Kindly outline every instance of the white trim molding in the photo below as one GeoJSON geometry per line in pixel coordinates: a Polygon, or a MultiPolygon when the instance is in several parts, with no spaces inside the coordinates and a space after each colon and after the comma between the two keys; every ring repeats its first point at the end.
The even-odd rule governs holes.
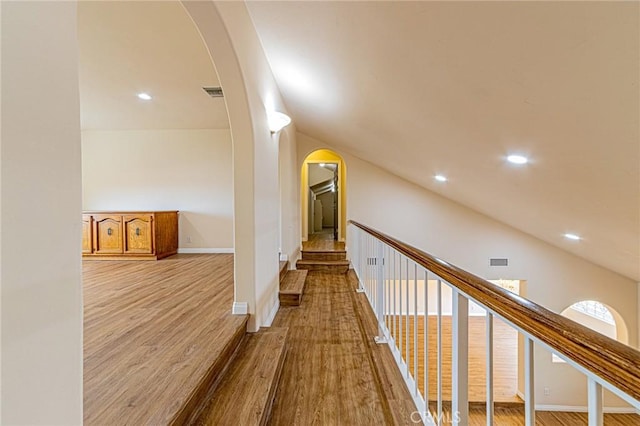
{"type": "Polygon", "coordinates": [[[234,248],[178,248],[178,254],[234,254],[234,248]]]}
{"type": "Polygon", "coordinates": [[[232,308],[232,314],[235,315],[245,315],[249,314],[249,310],[248,303],[246,302],[235,302],[234,300],[232,308]]]}
{"type": "Polygon", "coordinates": [[[265,322],[264,327],[270,327],[272,324],[279,309],[280,305],[279,298],[277,298],[275,303],[272,308],[265,322]]]}

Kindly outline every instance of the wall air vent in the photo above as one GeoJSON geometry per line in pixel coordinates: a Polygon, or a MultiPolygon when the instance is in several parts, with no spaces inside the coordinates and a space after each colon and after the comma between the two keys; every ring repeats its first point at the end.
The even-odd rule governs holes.
{"type": "Polygon", "coordinates": [[[508,259],[506,258],[491,258],[490,261],[490,266],[508,266],[508,259]]]}
{"type": "Polygon", "coordinates": [[[203,90],[210,96],[215,98],[218,97],[224,97],[223,92],[221,87],[203,87],[203,90]]]}

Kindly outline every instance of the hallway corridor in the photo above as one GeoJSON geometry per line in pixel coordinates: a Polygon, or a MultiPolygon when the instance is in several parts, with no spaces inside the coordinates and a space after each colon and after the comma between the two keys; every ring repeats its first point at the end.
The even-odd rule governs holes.
{"type": "Polygon", "coordinates": [[[270,425],[305,425],[320,424],[329,425],[411,424],[410,415],[415,409],[412,401],[395,366],[389,363],[392,369],[375,373],[381,364],[378,360],[386,355],[392,357],[387,346],[375,346],[372,339],[375,332],[375,319],[357,299],[360,295],[355,293],[355,280],[349,279],[349,274],[336,274],[309,272],[304,298],[301,307],[281,307],[273,324],[274,327],[289,327],[289,351],[285,362],[277,396],[273,408],[270,425]]]}

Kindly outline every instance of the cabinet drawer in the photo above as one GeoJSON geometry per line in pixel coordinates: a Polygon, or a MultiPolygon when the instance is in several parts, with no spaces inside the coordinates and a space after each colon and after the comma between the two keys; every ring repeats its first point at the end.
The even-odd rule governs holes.
{"type": "Polygon", "coordinates": [[[96,215],[94,218],[94,252],[98,254],[119,254],[123,253],[122,222],[122,216],[100,215],[96,215]]]}
{"type": "Polygon", "coordinates": [[[125,238],[124,239],[125,246],[124,251],[126,253],[142,253],[149,254],[154,252],[153,235],[153,215],[124,215],[123,218],[125,238]]]}

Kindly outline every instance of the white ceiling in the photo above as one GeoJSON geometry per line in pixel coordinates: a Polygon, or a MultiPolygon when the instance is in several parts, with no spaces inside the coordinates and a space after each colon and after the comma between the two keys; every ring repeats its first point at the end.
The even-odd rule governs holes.
{"type": "Polygon", "coordinates": [[[480,212],[640,282],[640,133],[639,86],[640,64],[639,2],[250,2],[249,8],[282,94],[299,131],[326,142],[480,212]],[[505,165],[504,156],[515,152],[527,154],[532,162],[523,168],[505,165]],[[576,243],[562,238],[565,232],[577,233],[585,239],[576,243]],[[447,174],[449,182],[442,184],[432,180],[435,173],[447,174]]]}
{"type": "Polygon", "coordinates": [[[220,86],[218,78],[209,55],[193,22],[177,1],[132,2],[128,1],[82,1],[78,6],[79,70],[82,129],[118,130],[125,129],[211,129],[230,128],[223,98],[211,98],[202,90],[202,86],[220,86]],[[154,97],[152,101],[140,101],[135,95],[145,91],[154,97]]]}
{"type": "MultiPolygon", "coordinates": [[[[639,2],[264,2],[248,5],[279,86],[297,129],[464,205],[640,282],[640,47],[639,2]],[[504,156],[514,151],[529,155],[532,163],[522,168],[505,165],[504,156]],[[575,243],[562,238],[565,231],[580,234],[585,240],[575,243]],[[444,184],[432,180],[435,173],[446,174],[450,181],[444,184]]],[[[154,2],[80,2],[79,7],[81,121],[84,129],[229,128],[223,99],[210,99],[200,87],[218,85],[217,76],[196,29],[178,1],[154,2]],[[139,91],[148,91],[155,99],[146,103],[134,97],[139,91]]]]}

